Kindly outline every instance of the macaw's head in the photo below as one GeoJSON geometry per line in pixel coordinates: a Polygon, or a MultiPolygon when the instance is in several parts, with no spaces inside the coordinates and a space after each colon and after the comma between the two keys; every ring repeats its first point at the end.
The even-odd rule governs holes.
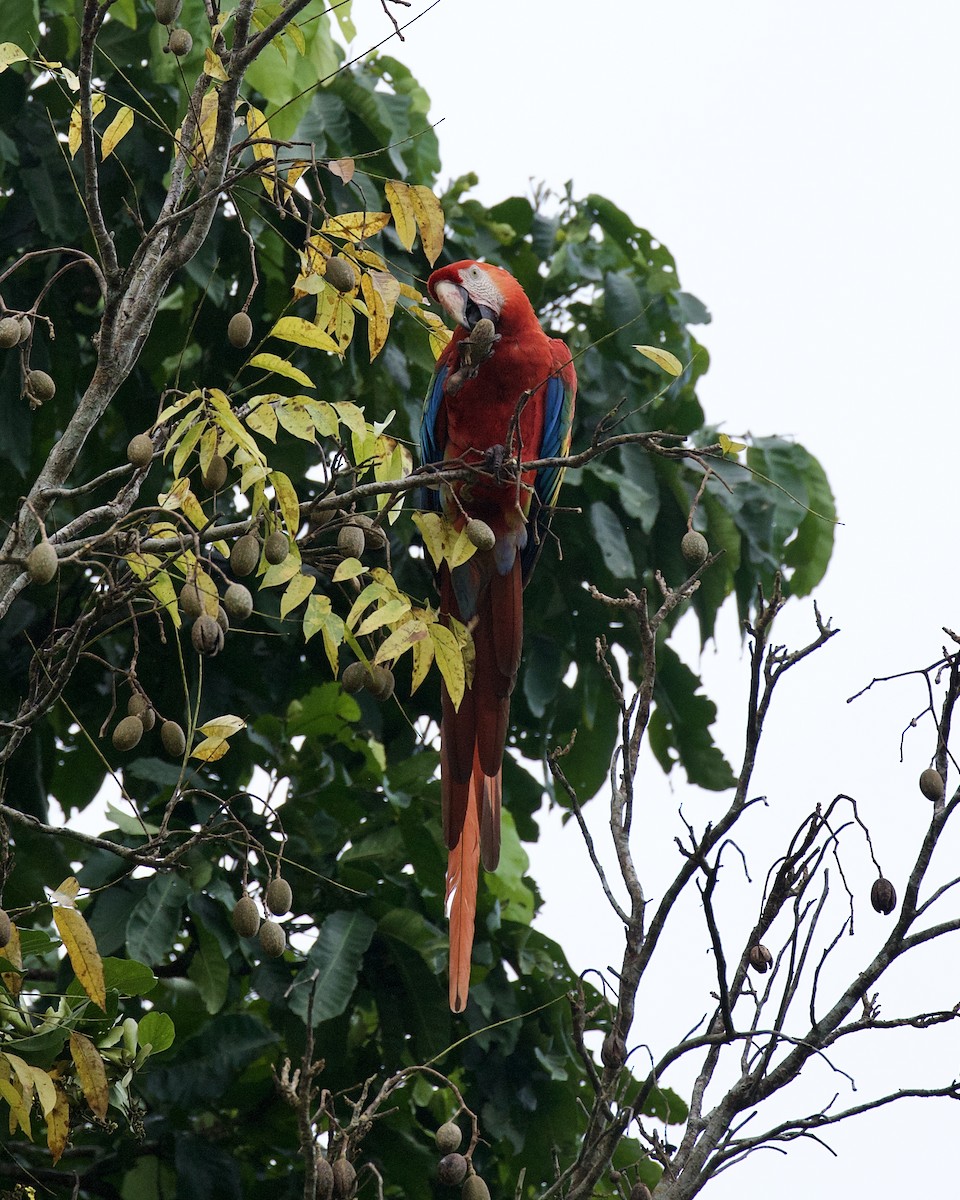
{"type": "Polygon", "coordinates": [[[467,260],[449,265],[434,272],[428,280],[428,289],[431,295],[450,317],[469,332],[483,317],[492,321],[498,333],[511,333],[530,321],[538,324],[534,311],[520,284],[509,272],[498,266],[467,260]]]}

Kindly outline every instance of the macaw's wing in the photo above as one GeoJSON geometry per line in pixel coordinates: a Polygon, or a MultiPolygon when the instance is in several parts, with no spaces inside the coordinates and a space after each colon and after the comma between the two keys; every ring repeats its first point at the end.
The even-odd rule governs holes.
{"type": "MultiPolygon", "coordinates": [[[[434,375],[423,406],[420,429],[421,463],[425,465],[442,461],[446,442],[445,423],[442,407],[445,385],[451,369],[451,358],[445,351],[437,362],[434,375]]],[[[440,507],[440,498],[438,489],[424,487],[422,495],[422,506],[431,511],[438,511],[440,507]]]]}
{"type": "MultiPolygon", "coordinates": [[[[569,452],[576,395],[576,377],[568,349],[562,341],[554,340],[553,345],[556,370],[545,385],[544,428],[538,457],[547,458],[564,456],[569,452]]],[[[534,534],[529,537],[521,555],[523,582],[527,582],[537,562],[552,516],[552,507],[555,503],[562,481],[564,470],[559,467],[548,467],[538,470],[534,483],[536,512],[531,514],[536,523],[534,534]]]]}

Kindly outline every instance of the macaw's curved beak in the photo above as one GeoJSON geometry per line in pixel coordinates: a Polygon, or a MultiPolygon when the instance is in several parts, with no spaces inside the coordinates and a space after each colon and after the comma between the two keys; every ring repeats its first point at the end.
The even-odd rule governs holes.
{"type": "Polygon", "coordinates": [[[436,284],[435,291],[437,300],[452,319],[471,332],[481,319],[488,319],[496,326],[500,315],[498,310],[474,299],[466,288],[449,280],[442,280],[436,284]]]}

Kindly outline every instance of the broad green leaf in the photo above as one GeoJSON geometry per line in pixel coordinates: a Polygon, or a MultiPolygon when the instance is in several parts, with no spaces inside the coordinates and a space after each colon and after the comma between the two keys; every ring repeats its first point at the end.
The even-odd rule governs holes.
{"type": "Polygon", "coordinates": [[[187,973],[190,980],[196,985],[208,1013],[214,1014],[220,1011],[226,1001],[230,978],[230,970],[216,939],[200,922],[195,925],[194,935],[198,941],[198,947],[191,960],[187,973]]]}
{"type": "Polygon", "coordinates": [[[376,924],[364,913],[339,910],[327,916],[300,972],[300,978],[289,993],[290,1008],[302,1018],[306,1019],[310,989],[314,987],[313,1020],[315,1025],[339,1015],[345,1011],[354,990],[362,958],[372,939],[376,924]]]}
{"type": "Polygon", "coordinates": [[[141,1046],[151,1045],[153,1054],[158,1054],[169,1048],[173,1044],[175,1037],[175,1030],[173,1020],[167,1013],[154,1010],[146,1014],[138,1023],[138,1040],[141,1046]]]}

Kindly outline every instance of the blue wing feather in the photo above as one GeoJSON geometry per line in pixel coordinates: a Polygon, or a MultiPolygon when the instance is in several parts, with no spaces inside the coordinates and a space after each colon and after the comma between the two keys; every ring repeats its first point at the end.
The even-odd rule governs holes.
{"type": "MultiPolygon", "coordinates": [[[[561,456],[568,452],[570,444],[575,391],[558,372],[549,379],[546,385],[544,411],[545,421],[539,456],[544,458],[561,456]]],[[[524,582],[528,580],[538,559],[545,533],[549,526],[554,505],[562,482],[563,470],[557,466],[538,470],[535,481],[536,513],[531,515],[536,520],[536,536],[529,537],[521,555],[522,571],[524,582]]]]}
{"type": "MultiPolygon", "coordinates": [[[[420,433],[421,464],[438,463],[443,459],[443,448],[439,445],[437,435],[437,416],[443,396],[444,386],[450,370],[450,365],[441,358],[438,362],[430,388],[425,399],[421,420],[420,433]]],[[[422,507],[431,511],[438,511],[440,507],[439,491],[435,488],[423,488],[422,493],[422,507]]]]}

